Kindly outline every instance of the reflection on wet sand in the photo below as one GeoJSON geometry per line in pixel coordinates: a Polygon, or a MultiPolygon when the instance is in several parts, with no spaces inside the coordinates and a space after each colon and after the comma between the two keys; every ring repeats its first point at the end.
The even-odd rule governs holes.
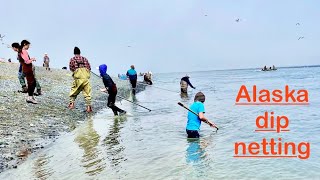
{"type": "Polygon", "coordinates": [[[120,142],[121,142],[120,135],[120,131],[123,127],[122,124],[127,120],[125,116],[118,116],[114,118],[114,123],[110,128],[109,132],[105,139],[104,138],[103,142],[106,147],[107,152],[108,156],[108,160],[109,158],[112,166],[113,165],[114,167],[119,165],[121,162],[126,161],[126,159],[123,154],[123,152],[125,148],[120,142]]]}
{"type": "Polygon", "coordinates": [[[46,165],[50,162],[50,158],[53,156],[48,157],[47,155],[41,155],[35,160],[33,168],[34,173],[34,177],[35,175],[36,179],[40,179],[42,180],[47,179],[54,173],[52,168],[49,168],[51,167],[46,165]]]}
{"type": "Polygon", "coordinates": [[[106,164],[103,162],[104,158],[100,158],[102,157],[101,151],[99,151],[97,145],[98,147],[100,137],[93,127],[93,122],[92,118],[88,118],[88,125],[84,127],[79,132],[78,130],[78,134],[75,139],[75,141],[80,145],[78,146],[84,150],[84,153],[81,162],[83,163],[82,166],[86,168],[86,174],[93,175],[99,174],[106,168],[106,164]]]}

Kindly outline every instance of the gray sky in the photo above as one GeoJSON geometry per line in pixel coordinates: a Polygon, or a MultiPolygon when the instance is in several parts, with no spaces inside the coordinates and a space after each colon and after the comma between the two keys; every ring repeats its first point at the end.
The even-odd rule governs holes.
{"type": "MultiPolygon", "coordinates": [[[[147,0],[112,0],[47,0],[43,1],[37,0],[22,1],[18,0],[2,0],[1,5],[1,18],[0,33],[5,35],[3,42],[9,44],[27,38],[32,44],[29,54],[38,59],[36,65],[42,65],[43,55],[46,51],[51,59],[51,66],[58,68],[66,66],[73,55],[73,46],[78,46],[81,50],[83,56],[87,57],[94,68],[103,63],[108,64],[110,74],[125,73],[131,64],[135,65],[137,71],[169,72],[258,67],[275,65],[276,66],[319,64],[320,30],[320,1],[314,0],[255,0],[147,0]],[[298,40],[301,35],[305,39],[298,40]],[[234,21],[240,17],[240,22],[234,21]]],[[[12,50],[0,44],[0,57],[12,58],[16,56],[12,50]]]]}

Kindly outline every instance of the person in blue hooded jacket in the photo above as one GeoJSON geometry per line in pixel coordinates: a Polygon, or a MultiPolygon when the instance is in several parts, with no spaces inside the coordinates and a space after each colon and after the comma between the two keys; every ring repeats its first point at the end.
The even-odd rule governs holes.
{"type": "Polygon", "coordinates": [[[105,88],[99,89],[103,92],[107,92],[109,94],[107,106],[112,109],[113,112],[115,116],[117,116],[119,111],[120,116],[121,115],[127,114],[125,113],[127,112],[117,107],[115,104],[117,92],[117,88],[116,85],[112,79],[107,73],[107,65],[103,64],[99,66],[100,75],[102,78],[105,88]]]}

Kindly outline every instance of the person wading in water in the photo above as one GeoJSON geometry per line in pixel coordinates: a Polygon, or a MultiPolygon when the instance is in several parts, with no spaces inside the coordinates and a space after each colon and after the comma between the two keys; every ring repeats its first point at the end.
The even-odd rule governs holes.
{"type": "Polygon", "coordinates": [[[200,137],[199,132],[201,124],[201,121],[205,122],[211,126],[212,127],[217,127],[214,125],[215,124],[211,122],[204,116],[205,110],[204,104],[205,100],[205,95],[201,92],[199,92],[195,95],[194,102],[189,108],[191,110],[197,114],[198,114],[198,116],[189,111],[188,114],[188,119],[186,128],[186,132],[188,136],[188,138],[198,138],[200,137]]]}
{"type": "Polygon", "coordinates": [[[127,112],[117,107],[115,104],[117,92],[117,88],[116,85],[112,79],[107,73],[107,65],[103,64],[99,66],[100,75],[102,78],[105,88],[99,90],[103,91],[101,92],[106,92],[109,94],[107,106],[112,109],[113,112],[115,116],[117,116],[119,111],[119,115],[123,115],[127,112]]]}
{"type": "Polygon", "coordinates": [[[132,91],[134,95],[136,91],[135,90],[137,82],[137,71],[136,73],[134,65],[129,66],[132,68],[128,70],[126,74],[129,79],[132,86],[132,91]]]}
{"type": "Polygon", "coordinates": [[[187,75],[185,76],[182,78],[181,77],[180,85],[181,89],[181,93],[187,93],[188,87],[189,84],[191,87],[191,88],[196,89],[191,83],[189,80],[190,77],[187,75]]]}

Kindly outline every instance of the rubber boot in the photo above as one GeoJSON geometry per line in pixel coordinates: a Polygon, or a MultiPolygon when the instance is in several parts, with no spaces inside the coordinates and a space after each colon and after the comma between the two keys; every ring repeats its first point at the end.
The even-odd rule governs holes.
{"type": "Polygon", "coordinates": [[[28,92],[28,88],[25,86],[23,86],[22,89],[22,93],[27,93],[28,92]]]}
{"type": "Polygon", "coordinates": [[[41,89],[37,89],[37,93],[38,95],[42,95],[42,93],[41,89]]]}
{"type": "Polygon", "coordinates": [[[69,109],[74,109],[75,105],[74,106],[74,102],[70,102],[68,106],[69,109]]]}
{"type": "Polygon", "coordinates": [[[126,111],[122,110],[121,110],[119,114],[121,117],[121,115],[125,115],[126,113],[126,111]]]}
{"type": "Polygon", "coordinates": [[[26,100],[27,103],[38,104],[38,103],[34,98],[33,96],[28,96],[26,100]]]}
{"type": "Polygon", "coordinates": [[[88,113],[93,111],[91,106],[87,106],[86,111],[87,113],[88,111],[88,113]]]}
{"type": "Polygon", "coordinates": [[[118,112],[115,110],[113,110],[114,116],[118,116],[118,112]]]}

